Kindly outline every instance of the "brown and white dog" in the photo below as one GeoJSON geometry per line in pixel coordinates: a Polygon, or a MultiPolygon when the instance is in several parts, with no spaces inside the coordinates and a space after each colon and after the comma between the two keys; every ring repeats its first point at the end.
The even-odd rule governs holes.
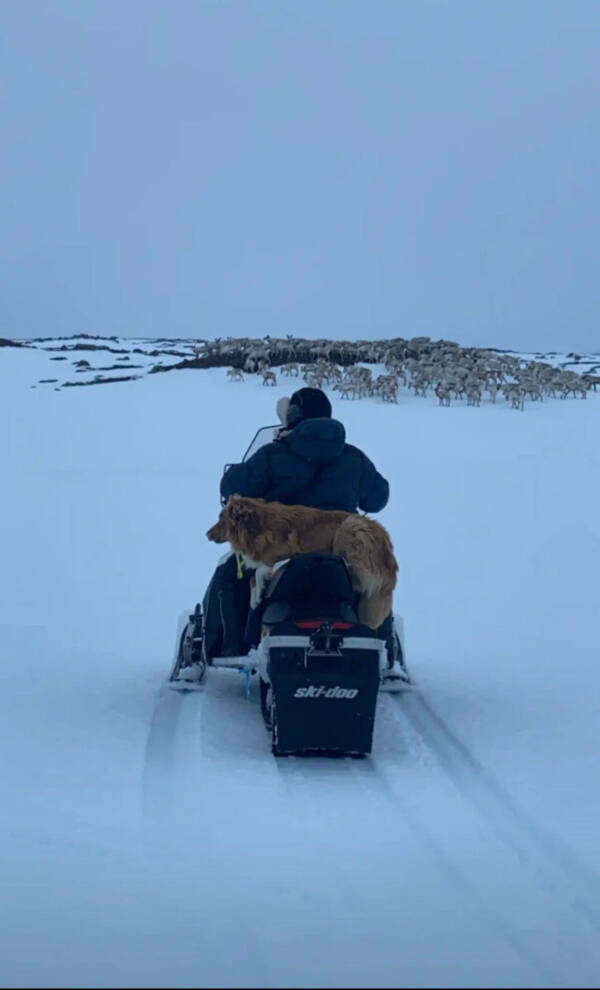
{"type": "Polygon", "coordinates": [[[235,551],[241,553],[254,562],[271,566],[295,554],[318,552],[338,554],[346,560],[355,588],[359,593],[358,620],[376,630],[391,610],[398,569],[389,535],[383,526],[373,519],[341,511],[324,510],[296,505],[291,506],[233,494],[221,512],[217,523],[207,531],[208,540],[218,543],[230,542],[235,551]]]}

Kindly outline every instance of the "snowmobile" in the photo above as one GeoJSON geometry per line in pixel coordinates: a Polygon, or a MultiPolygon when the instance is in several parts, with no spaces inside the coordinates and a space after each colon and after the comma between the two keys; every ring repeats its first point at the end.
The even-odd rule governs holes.
{"type": "MultiPolygon", "coordinates": [[[[395,615],[388,639],[378,638],[373,629],[359,622],[356,613],[357,596],[344,558],[323,552],[297,555],[268,568],[258,567],[253,582],[260,587],[259,604],[253,609],[246,629],[254,627],[254,643],[244,657],[211,657],[206,643],[204,613],[206,600],[181,617],[174,660],[169,679],[170,686],[185,690],[200,689],[210,667],[242,671],[249,687],[250,678],[257,675],[262,716],[270,734],[273,755],[345,755],[359,758],[371,753],[378,692],[410,690],[411,682],[404,660],[402,619],[395,615]]],[[[278,427],[263,427],[255,436],[243,459],[274,437],[278,427]]]]}

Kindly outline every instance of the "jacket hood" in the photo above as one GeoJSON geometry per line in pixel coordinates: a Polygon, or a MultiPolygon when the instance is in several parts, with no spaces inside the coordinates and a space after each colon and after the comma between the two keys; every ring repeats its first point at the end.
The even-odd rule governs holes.
{"type": "Polygon", "coordinates": [[[311,418],[300,422],[282,441],[291,449],[294,454],[313,464],[323,464],[337,459],[343,451],[346,436],[343,424],[335,419],[327,418],[311,418]]]}

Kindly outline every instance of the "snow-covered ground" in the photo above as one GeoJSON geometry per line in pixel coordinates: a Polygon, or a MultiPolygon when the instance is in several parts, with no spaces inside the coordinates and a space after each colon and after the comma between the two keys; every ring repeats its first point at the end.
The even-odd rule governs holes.
{"type": "Polygon", "coordinates": [[[600,979],[600,687],[598,595],[600,556],[600,396],[531,403],[520,413],[502,403],[440,408],[435,397],[415,399],[403,389],[397,407],[374,399],[333,403],[351,441],[366,450],[392,485],[390,504],[379,517],[392,534],[401,568],[396,607],[404,616],[408,660],[419,689],[411,696],[380,698],[373,756],[364,762],[272,758],[254,692],[247,700],[240,675],[211,672],[204,692],[184,695],[161,688],[172,657],[178,616],[200,598],[222,550],[204,539],[219,510],[217,487],[223,464],[239,457],[257,426],[275,421],[274,404],[290,384],[265,389],[256,378],[230,384],[223,368],[144,375],[134,382],[64,389],[39,379],[73,380],[72,353],[67,372],[41,347],[0,349],[2,582],[0,589],[0,783],[2,884],[0,890],[0,985],[5,986],[597,986],[600,979]]]}

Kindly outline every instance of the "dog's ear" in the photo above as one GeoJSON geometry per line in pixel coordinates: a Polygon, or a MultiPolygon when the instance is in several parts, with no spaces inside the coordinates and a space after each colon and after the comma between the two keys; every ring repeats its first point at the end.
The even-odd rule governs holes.
{"type": "Polygon", "coordinates": [[[231,525],[235,527],[240,535],[244,534],[250,537],[254,537],[260,533],[261,529],[260,509],[258,504],[258,500],[247,498],[237,495],[232,495],[228,501],[226,508],[226,512],[231,525]]]}

